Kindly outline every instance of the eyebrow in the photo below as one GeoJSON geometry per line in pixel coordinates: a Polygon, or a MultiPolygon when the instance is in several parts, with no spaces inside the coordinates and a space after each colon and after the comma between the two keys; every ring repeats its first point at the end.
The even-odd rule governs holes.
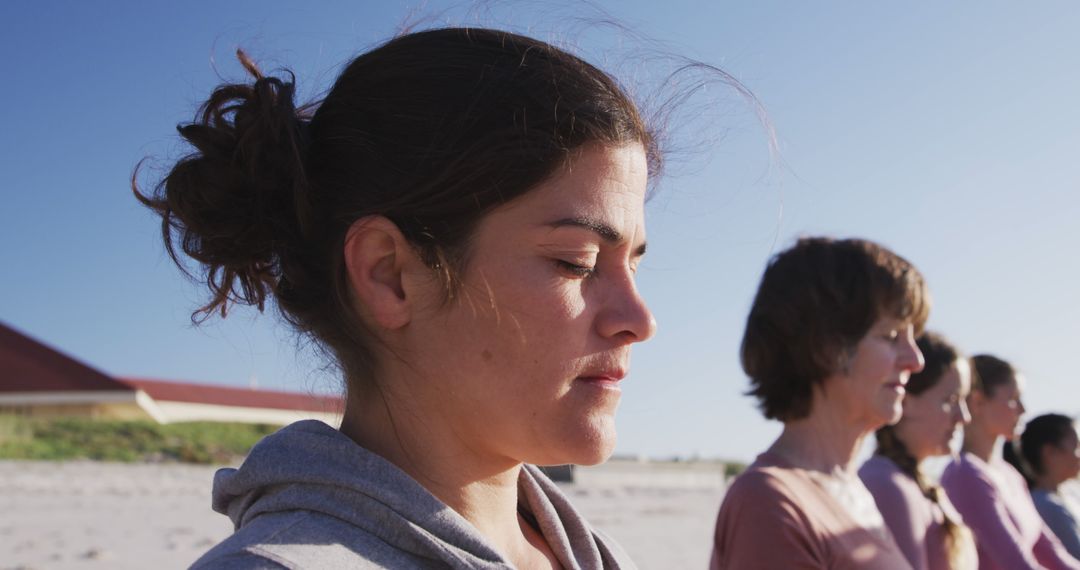
{"type": "MultiPolygon", "coordinates": [[[[625,238],[621,233],[610,225],[597,219],[588,217],[573,217],[560,219],[547,224],[551,228],[572,227],[576,227],[588,230],[598,235],[606,242],[613,244],[623,242],[625,238]]],[[[645,255],[647,243],[642,243],[634,252],[635,257],[645,255]]]]}

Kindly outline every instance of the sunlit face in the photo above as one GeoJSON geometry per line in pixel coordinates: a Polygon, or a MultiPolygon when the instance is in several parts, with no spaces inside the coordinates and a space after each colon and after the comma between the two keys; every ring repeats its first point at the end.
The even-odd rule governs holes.
{"type": "Polygon", "coordinates": [[[980,422],[990,430],[991,435],[1010,438],[1014,436],[1020,419],[1025,411],[1021,398],[1023,376],[1018,375],[1009,382],[997,387],[992,396],[987,397],[984,393],[979,395],[983,404],[977,409],[980,422]]]}
{"type": "Polygon", "coordinates": [[[1043,472],[1057,484],[1080,475],[1080,443],[1074,428],[1058,443],[1045,445],[1041,451],[1043,472]]]}
{"type": "Polygon", "coordinates": [[[918,462],[927,457],[952,453],[949,444],[958,426],[971,420],[965,400],[970,390],[970,365],[966,359],[959,359],[946,370],[934,385],[919,394],[908,393],[903,399],[903,416],[895,428],[895,433],[918,462]]]}
{"type": "Polygon", "coordinates": [[[870,431],[887,424],[895,423],[900,417],[902,412],[901,403],[910,374],[923,368],[923,357],[915,342],[913,325],[886,317],[878,320],[858,343],[845,367],[825,382],[826,396],[850,422],[870,431]]]}
{"type": "Polygon", "coordinates": [[[620,147],[590,145],[548,181],[483,218],[471,238],[460,292],[447,304],[434,292],[429,306],[414,319],[414,366],[423,377],[437,380],[438,404],[431,426],[450,430],[478,456],[515,462],[593,464],[605,460],[614,448],[616,436],[614,420],[623,378],[629,373],[631,344],[651,338],[656,328],[653,318],[635,286],[635,273],[645,249],[644,200],[647,183],[646,157],[641,144],[620,147]]]}

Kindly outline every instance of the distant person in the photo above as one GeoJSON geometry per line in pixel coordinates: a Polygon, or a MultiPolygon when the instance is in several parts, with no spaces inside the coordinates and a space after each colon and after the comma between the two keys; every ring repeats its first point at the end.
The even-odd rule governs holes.
{"type": "Polygon", "coordinates": [[[1028,421],[1018,441],[1006,443],[1003,449],[1003,457],[1013,465],[1025,477],[1035,506],[1044,521],[1073,557],[1080,559],[1080,506],[1074,498],[1060,490],[1062,484],[1080,475],[1080,447],[1074,420],[1068,416],[1057,414],[1045,414],[1028,421]],[[1017,446],[1021,452],[1016,453],[1017,446]]]}
{"type": "Polygon", "coordinates": [[[954,346],[938,333],[926,332],[917,339],[917,345],[924,358],[924,370],[912,374],[905,388],[902,417],[898,423],[880,428],[876,431],[877,447],[874,454],[859,470],[859,475],[871,493],[893,537],[915,570],[949,570],[974,569],[977,565],[976,549],[971,535],[941,489],[922,473],[921,464],[926,458],[952,454],[950,444],[957,427],[970,420],[965,401],[970,391],[970,364],[954,346]]]}
{"type": "Polygon", "coordinates": [[[928,316],[929,300],[923,277],[913,265],[882,246],[863,239],[802,238],[792,247],[774,256],[766,269],[748,317],[741,349],[741,361],[764,416],[784,423],[783,433],[728,489],[717,519],[711,565],[713,570],[794,569],[907,569],[911,566],[891,536],[872,498],[855,471],[854,458],[865,436],[899,419],[904,388],[911,374],[922,369],[924,362],[914,340],[928,316]]]}
{"type": "Polygon", "coordinates": [[[621,548],[585,521],[556,486],[533,465],[598,464],[613,452],[620,382],[629,372],[631,346],[654,335],[655,321],[636,287],[635,273],[646,247],[643,207],[648,181],[660,161],[654,134],[616,80],[578,57],[541,41],[498,30],[449,28],[403,34],[349,61],[324,99],[315,107],[295,106],[292,75],[266,76],[241,53],[252,80],[216,88],[193,122],[178,129],[195,151],[175,164],[155,193],[139,197],[161,215],[166,245],[181,268],[193,259],[211,292],[203,314],[224,313],[235,305],[276,306],[289,323],[318,342],[342,370],[348,393],[340,430],[316,421],[298,422],[262,440],[239,469],[222,469],[214,480],[213,507],[233,520],[237,532],[200,559],[195,568],[634,568],[621,548]]]}
{"type": "Polygon", "coordinates": [[[961,455],[947,466],[942,476],[942,483],[951,501],[975,536],[981,570],[1080,569],[1080,563],[1069,554],[1043,521],[1033,503],[1021,474],[1001,457],[1001,445],[1008,438],[1012,438],[1020,418],[1025,411],[1021,398],[1022,378],[1009,363],[992,355],[978,355],[971,359],[973,366],[972,389],[968,399],[971,421],[966,425],[961,455]]]}

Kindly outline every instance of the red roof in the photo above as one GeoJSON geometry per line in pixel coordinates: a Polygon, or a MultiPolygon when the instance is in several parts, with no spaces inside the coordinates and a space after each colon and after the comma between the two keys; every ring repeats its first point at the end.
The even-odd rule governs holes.
{"type": "Polygon", "coordinates": [[[5,325],[0,322],[0,392],[82,391],[113,390],[125,390],[129,388],[107,375],[5,325]]]}
{"type": "Polygon", "coordinates": [[[290,392],[230,387],[206,384],[127,378],[120,378],[120,382],[134,389],[141,389],[155,400],[246,407],[310,411],[326,413],[340,413],[343,408],[343,399],[339,397],[290,392]]]}
{"type": "Polygon", "coordinates": [[[155,400],[247,407],[310,411],[328,413],[340,413],[343,408],[343,398],[335,396],[326,396],[292,392],[238,388],[206,384],[111,377],[7,326],[0,322],[0,392],[115,391],[128,391],[142,390],[155,400]]]}

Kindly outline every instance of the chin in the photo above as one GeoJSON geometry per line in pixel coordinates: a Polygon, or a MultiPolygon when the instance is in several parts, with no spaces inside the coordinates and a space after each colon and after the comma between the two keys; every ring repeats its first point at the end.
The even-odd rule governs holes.
{"type": "Polygon", "coordinates": [[[873,426],[875,430],[886,425],[891,426],[896,424],[902,419],[903,409],[900,400],[886,408],[879,410],[877,426],[873,426]]]}
{"type": "Polygon", "coordinates": [[[940,456],[945,456],[952,455],[952,450],[947,443],[942,446],[932,450],[929,456],[935,457],[940,456]]]}
{"type": "Polygon", "coordinates": [[[617,436],[614,424],[614,416],[592,418],[576,424],[571,423],[566,426],[570,429],[565,431],[557,438],[558,442],[552,446],[554,452],[543,464],[553,465],[570,464],[586,466],[596,465],[604,462],[613,454],[617,440],[617,436]]]}

